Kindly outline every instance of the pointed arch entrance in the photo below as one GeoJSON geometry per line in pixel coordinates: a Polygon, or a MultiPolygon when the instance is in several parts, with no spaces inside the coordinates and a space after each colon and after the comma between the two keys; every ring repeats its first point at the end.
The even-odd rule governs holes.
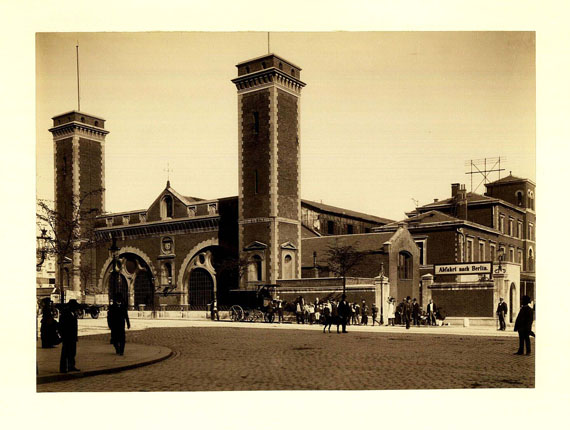
{"type": "Polygon", "coordinates": [[[118,292],[122,296],[124,301],[131,307],[137,307],[142,304],[150,307],[154,305],[154,281],[151,270],[146,262],[139,256],[133,253],[126,252],[121,254],[116,258],[114,269],[112,260],[108,266],[105,275],[105,283],[109,297],[110,302],[118,292]]]}
{"type": "Polygon", "coordinates": [[[188,291],[188,303],[191,309],[199,309],[203,308],[208,304],[212,302],[214,297],[214,280],[211,274],[203,268],[196,267],[191,270],[189,278],[188,291]]]}

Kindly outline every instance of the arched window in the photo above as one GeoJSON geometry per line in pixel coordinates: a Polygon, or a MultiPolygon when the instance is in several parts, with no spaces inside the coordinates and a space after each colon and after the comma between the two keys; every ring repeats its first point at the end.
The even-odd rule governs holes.
{"type": "Polygon", "coordinates": [[[262,62],[261,65],[264,70],[266,67],[266,63],[264,62],[262,62]]]}
{"type": "Polygon", "coordinates": [[[291,69],[291,75],[294,76],[295,76],[295,70],[293,69],[291,69]]]}
{"type": "Polygon", "coordinates": [[[528,271],[534,271],[534,255],[532,247],[531,249],[530,247],[529,252],[527,268],[528,271]]]}
{"type": "Polygon", "coordinates": [[[161,218],[172,218],[173,212],[173,201],[171,196],[169,195],[165,195],[162,200],[161,203],[161,218]]]}
{"type": "Polygon", "coordinates": [[[99,125],[98,120],[97,122],[96,120],[94,124],[97,128],[99,125]]]}
{"type": "Polygon", "coordinates": [[[81,117],[81,122],[85,123],[85,117],[81,117]]]}
{"type": "Polygon", "coordinates": [[[263,281],[262,263],[262,259],[259,255],[255,255],[251,257],[251,262],[249,266],[248,281],[263,281]]]}
{"type": "Polygon", "coordinates": [[[516,195],[516,201],[518,206],[523,206],[523,192],[521,191],[517,191],[515,195],[516,195]]]}
{"type": "Polygon", "coordinates": [[[279,62],[279,69],[282,70],[283,69],[283,65],[282,62],[279,62]]]}
{"type": "Polygon", "coordinates": [[[407,252],[403,251],[399,253],[398,266],[398,279],[412,279],[412,264],[413,260],[411,255],[407,252]]]}
{"type": "Polygon", "coordinates": [[[163,286],[170,285],[172,282],[172,268],[171,263],[167,262],[163,264],[161,272],[161,285],[163,286]]]}
{"type": "Polygon", "coordinates": [[[293,279],[294,277],[294,267],[293,258],[290,254],[286,254],[283,260],[283,279],[293,279]]]}

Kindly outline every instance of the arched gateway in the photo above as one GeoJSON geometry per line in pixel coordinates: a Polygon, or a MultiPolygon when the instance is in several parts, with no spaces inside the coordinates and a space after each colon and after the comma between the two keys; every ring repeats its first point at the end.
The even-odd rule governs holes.
{"type": "Polygon", "coordinates": [[[105,283],[109,297],[110,302],[116,294],[120,294],[128,305],[136,307],[143,304],[149,307],[154,304],[154,285],[152,272],[145,261],[139,256],[133,253],[128,252],[119,255],[117,258],[108,265],[105,276],[105,283]]]}

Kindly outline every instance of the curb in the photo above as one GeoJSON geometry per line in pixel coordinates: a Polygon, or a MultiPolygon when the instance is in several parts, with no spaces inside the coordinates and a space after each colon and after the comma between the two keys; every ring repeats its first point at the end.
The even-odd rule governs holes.
{"type": "Polygon", "coordinates": [[[36,384],[39,385],[47,383],[71,380],[95,375],[116,373],[121,371],[133,369],[153,364],[168,359],[173,355],[173,351],[168,348],[162,347],[169,351],[169,353],[161,357],[146,361],[117,367],[87,371],[82,371],[75,373],[70,373],[54,374],[36,377],[36,384]]]}

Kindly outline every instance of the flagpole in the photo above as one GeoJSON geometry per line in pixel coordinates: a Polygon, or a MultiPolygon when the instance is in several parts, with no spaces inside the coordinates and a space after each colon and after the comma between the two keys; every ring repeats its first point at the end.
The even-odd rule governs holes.
{"type": "Polygon", "coordinates": [[[78,107],[78,111],[80,111],[80,92],[79,73],[79,60],[78,47],[78,43],[77,41],[76,48],[76,58],[77,82],[77,95],[78,107]]]}

